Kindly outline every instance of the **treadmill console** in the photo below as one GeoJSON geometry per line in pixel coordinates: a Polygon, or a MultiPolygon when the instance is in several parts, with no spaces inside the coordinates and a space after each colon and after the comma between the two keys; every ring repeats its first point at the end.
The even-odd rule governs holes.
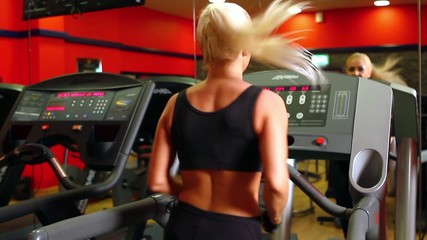
{"type": "Polygon", "coordinates": [[[319,86],[307,85],[278,85],[276,86],[262,86],[263,88],[277,93],[283,98],[286,104],[288,112],[289,127],[312,127],[325,126],[328,108],[330,85],[319,86]]]}
{"type": "Polygon", "coordinates": [[[272,70],[244,74],[244,80],[265,89],[270,90],[280,95],[284,101],[286,105],[288,113],[288,135],[290,154],[295,158],[315,158],[338,159],[349,159],[352,143],[357,98],[361,79],[343,74],[325,72],[326,81],[319,83],[312,83],[304,76],[293,71],[281,70],[272,70]]]}
{"type": "Polygon", "coordinates": [[[82,120],[86,121],[99,120],[105,120],[109,121],[120,120],[127,120],[135,105],[136,99],[139,96],[140,88],[125,89],[127,90],[115,91],[108,90],[102,91],[77,91],[53,92],[29,91],[25,92],[19,104],[12,117],[12,121],[77,121],[82,120]]]}

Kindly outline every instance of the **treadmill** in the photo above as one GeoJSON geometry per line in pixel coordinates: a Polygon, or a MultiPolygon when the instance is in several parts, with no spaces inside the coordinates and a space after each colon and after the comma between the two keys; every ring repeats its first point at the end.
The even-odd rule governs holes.
{"type": "MultiPolygon", "coordinates": [[[[390,147],[389,143],[392,126],[398,146],[397,157],[397,182],[395,239],[415,239],[416,178],[418,165],[417,133],[417,103],[415,90],[403,86],[330,72],[325,73],[326,82],[313,84],[300,74],[285,70],[273,70],[247,74],[243,78],[253,84],[275,92],[283,98],[288,108],[289,133],[288,133],[290,158],[299,159],[315,158],[319,159],[340,160],[348,159],[350,163],[349,177],[350,183],[349,188],[355,207],[347,209],[332,202],[303,177],[293,166],[289,165],[290,174],[292,182],[302,189],[312,200],[324,210],[332,215],[349,218],[350,224],[347,239],[384,239],[384,225],[377,218],[382,214],[380,206],[385,197],[385,188],[390,147]]],[[[105,211],[69,219],[37,229],[30,234],[28,240],[75,240],[98,236],[128,224],[129,218],[133,218],[132,224],[150,219],[162,222],[167,221],[168,213],[174,201],[173,197],[166,195],[154,195],[142,200],[105,211]],[[158,198],[170,199],[164,202],[154,200],[158,198]],[[72,234],[76,229],[80,229],[77,235],[72,234]],[[127,220],[121,220],[125,215],[127,220]],[[97,224],[96,228],[90,227],[97,224]]],[[[290,238],[291,200],[283,214],[283,221],[271,239],[284,240],[290,238]]]]}
{"type": "MultiPolygon", "coordinates": [[[[41,225],[46,225],[83,214],[80,204],[88,199],[100,196],[109,192],[117,183],[122,173],[127,161],[138,130],[144,116],[154,88],[154,83],[150,81],[142,81],[111,73],[77,73],[57,77],[24,87],[3,126],[0,133],[0,168],[12,169],[18,168],[14,176],[21,174],[24,166],[48,163],[64,191],[0,207],[0,224],[34,213],[41,225]],[[107,176],[104,181],[91,184],[82,184],[76,183],[52,152],[50,147],[60,145],[79,153],[80,159],[87,168],[97,172],[106,172],[107,176]]],[[[0,186],[8,182],[8,178],[2,178],[0,186]]]]}
{"type": "MultiPolygon", "coordinates": [[[[288,133],[289,157],[295,159],[325,159],[335,161],[350,161],[349,179],[350,183],[349,189],[354,203],[353,209],[346,209],[335,204],[321,194],[294,169],[290,167],[291,180],[325,211],[336,217],[344,217],[350,219],[347,239],[386,239],[386,225],[375,218],[387,213],[380,212],[380,206],[385,198],[385,188],[389,158],[397,158],[397,181],[395,228],[396,239],[415,239],[417,169],[419,164],[417,144],[418,138],[417,96],[415,90],[398,84],[361,78],[330,72],[324,72],[327,81],[314,84],[301,75],[294,72],[283,70],[271,70],[245,74],[244,79],[253,84],[275,92],[283,98],[287,106],[289,126],[288,133]],[[392,130],[398,145],[397,156],[390,156],[390,140],[392,130]]],[[[290,231],[292,200],[291,198],[283,216],[284,220],[273,239],[290,239],[290,231]]]]}

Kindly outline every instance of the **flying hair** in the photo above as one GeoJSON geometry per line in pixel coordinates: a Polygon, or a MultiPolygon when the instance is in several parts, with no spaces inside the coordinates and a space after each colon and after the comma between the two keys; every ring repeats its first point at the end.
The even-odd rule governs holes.
{"type": "Polygon", "coordinates": [[[197,35],[200,47],[203,54],[205,63],[211,63],[219,61],[235,59],[242,50],[251,53],[253,59],[263,64],[269,65],[294,71],[304,75],[313,83],[317,83],[325,80],[319,69],[311,62],[311,53],[301,46],[295,43],[296,38],[290,38],[293,33],[283,34],[274,33],[280,26],[295,14],[287,10],[293,7],[305,8],[309,5],[306,3],[294,3],[290,1],[275,0],[261,13],[252,18],[249,15],[243,8],[234,3],[214,3],[210,4],[201,12],[197,29],[197,35]]]}
{"type": "Polygon", "coordinates": [[[371,78],[375,79],[401,84],[407,86],[406,82],[400,74],[400,69],[393,69],[397,64],[400,60],[400,58],[394,55],[390,55],[382,65],[373,64],[372,73],[371,78]]]}

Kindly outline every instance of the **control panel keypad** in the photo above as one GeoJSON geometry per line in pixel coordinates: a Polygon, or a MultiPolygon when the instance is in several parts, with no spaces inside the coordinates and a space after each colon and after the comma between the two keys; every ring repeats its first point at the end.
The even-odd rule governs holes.
{"type": "Polygon", "coordinates": [[[319,113],[323,114],[326,113],[328,104],[328,95],[324,94],[313,94],[312,97],[309,112],[312,113],[319,113]]]}

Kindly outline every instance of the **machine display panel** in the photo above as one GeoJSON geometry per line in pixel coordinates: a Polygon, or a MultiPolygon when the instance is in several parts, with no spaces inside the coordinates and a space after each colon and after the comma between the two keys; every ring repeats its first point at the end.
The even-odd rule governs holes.
{"type": "Polygon", "coordinates": [[[325,126],[326,122],[329,102],[330,85],[326,84],[327,85],[288,85],[266,86],[260,86],[264,89],[272,91],[280,95],[283,99],[287,107],[288,113],[288,123],[289,127],[320,127],[325,126]]]}
{"type": "Polygon", "coordinates": [[[80,120],[84,121],[109,120],[114,121],[121,120],[125,120],[129,118],[136,103],[141,88],[137,87],[115,91],[75,91],[53,92],[26,91],[14,113],[12,120],[17,121],[71,121],[80,120]]]}
{"type": "Polygon", "coordinates": [[[58,92],[52,93],[48,92],[26,91],[14,113],[12,120],[17,121],[29,121],[42,120],[46,121],[65,120],[101,120],[103,119],[114,96],[114,92],[110,91],[89,91],[67,92],[58,92]]]}
{"type": "Polygon", "coordinates": [[[52,93],[50,99],[44,108],[39,120],[102,120],[108,110],[114,96],[114,92],[106,91],[79,91],[75,92],[62,92],[52,93]]]}
{"type": "Polygon", "coordinates": [[[19,101],[19,104],[15,110],[12,117],[12,121],[34,121],[39,119],[44,107],[46,104],[51,94],[44,92],[26,91],[22,97],[19,101]]]}

